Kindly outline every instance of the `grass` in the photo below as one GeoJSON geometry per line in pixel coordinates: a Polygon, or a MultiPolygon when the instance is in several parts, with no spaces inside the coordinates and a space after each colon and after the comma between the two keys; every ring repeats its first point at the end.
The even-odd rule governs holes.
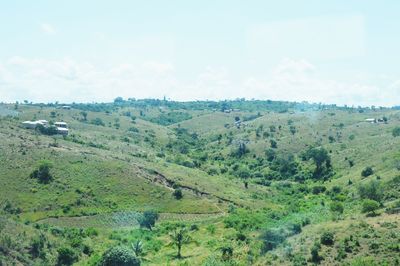
{"type": "MultiPolygon", "coordinates": [[[[349,264],[373,254],[375,263],[395,263],[394,256],[398,251],[397,243],[399,239],[398,214],[385,215],[383,207],[378,211],[379,217],[364,217],[356,188],[361,184],[378,179],[386,190],[382,205],[387,207],[400,197],[394,177],[399,176],[400,154],[398,150],[400,139],[393,136],[392,131],[400,121],[400,111],[388,109],[359,112],[355,110],[326,110],[278,113],[260,109],[260,116],[244,122],[240,128],[234,126],[235,116],[243,120],[258,112],[243,110],[225,113],[219,111],[152,107],[114,107],[109,113],[87,111],[87,121],[83,120],[81,110],[75,109],[68,110],[19,104],[17,117],[3,116],[15,107],[0,105],[0,203],[9,202],[22,212],[8,215],[7,228],[13,219],[17,221],[9,231],[26,231],[30,237],[41,232],[54,242],[54,247],[62,245],[74,245],[70,238],[53,234],[54,228],[65,230],[97,228],[97,236],[81,236],[83,242],[88,244],[94,251],[90,254],[81,253],[77,265],[94,265],[109,246],[120,244],[128,246],[139,238],[144,242],[145,255],[143,261],[144,265],[200,265],[206,262],[218,261],[227,265],[257,265],[292,265],[296,258],[309,260],[312,245],[325,230],[335,231],[335,243],[333,247],[321,246],[320,255],[325,259],[320,263],[332,265],[349,264]],[[265,150],[270,148],[270,139],[277,140],[277,153],[292,154],[302,170],[312,171],[313,163],[301,161],[301,153],[310,147],[324,147],[330,154],[334,175],[326,182],[309,179],[302,184],[291,180],[271,180],[269,185],[260,185],[256,183],[269,168],[265,160],[265,150]],[[34,119],[68,122],[71,133],[68,138],[44,136],[19,126],[22,121],[34,119]],[[287,228],[293,224],[302,224],[301,232],[290,236],[276,249],[266,254],[261,253],[262,242],[259,237],[267,229],[287,228]],[[189,233],[195,241],[183,247],[183,260],[175,259],[176,251],[170,244],[169,231],[177,223],[196,228],[189,233]],[[36,169],[40,160],[52,161],[54,182],[42,184],[30,178],[30,173],[36,169]],[[145,209],[160,212],[160,219],[153,231],[139,229],[137,219],[145,209]],[[236,142],[245,140],[249,153],[240,158],[231,157],[236,142]],[[333,200],[343,203],[344,212],[336,218],[328,209],[333,200]],[[352,252],[343,252],[344,245],[350,236],[359,240],[359,245],[352,252]],[[238,178],[234,169],[235,164],[248,168],[251,174],[248,179],[238,178]],[[232,245],[234,255],[227,261],[223,262],[221,246],[232,245]],[[364,122],[366,118],[388,117],[388,123],[373,124],[364,122]],[[326,187],[328,192],[315,195],[310,191],[317,185],[326,187]],[[366,178],[361,176],[361,171],[368,166],[373,167],[374,174],[366,178]],[[189,167],[178,164],[175,159],[178,155],[192,163],[189,167]],[[183,198],[178,200],[172,195],[175,188],[182,188],[183,198]],[[330,195],[329,190],[338,185],[342,191],[337,195],[330,195]],[[104,126],[90,124],[91,120],[98,118],[104,122],[104,126]],[[187,135],[178,135],[179,129],[187,129],[187,135]],[[186,151],[178,152],[181,145],[188,146],[186,151]],[[289,126],[294,126],[297,131],[292,135],[289,126]],[[206,154],[206,159],[200,159],[199,154],[206,154]],[[275,126],[275,132],[271,132],[270,126],[275,126]],[[379,243],[377,248],[370,243],[379,243]]],[[[56,250],[49,250],[51,261],[55,261],[57,254],[56,250]]]]}

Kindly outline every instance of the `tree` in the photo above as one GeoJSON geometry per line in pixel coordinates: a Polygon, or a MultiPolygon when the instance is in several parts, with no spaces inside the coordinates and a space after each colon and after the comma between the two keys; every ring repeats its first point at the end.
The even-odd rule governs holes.
{"type": "Polygon", "coordinates": [[[290,131],[292,134],[293,136],[296,132],[296,127],[293,125],[290,126],[290,131]]]}
{"type": "Polygon", "coordinates": [[[331,212],[339,214],[342,214],[344,210],[343,204],[339,202],[335,201],[331,203],[330,208],[331,212]]]}
{"type": "Polygon", "coordinates": [[[58,252],[57,265],[71,265],[76,261],[78,260],[78,256],[71,247],[61,247],[56,251],[58,252]]]}
{"type": "Polygon", "coordinates": [[[225,261],[227,261],[231,259],[233,255],[233,247],[229,245],[225,245],[219,248],[220,252],[221,250],[222,255],[222,259],[225,261]]]}
{"type": "Polygon", "coordinates": [[[38,169],[34,170],[30,175],[31,178],[35,178],[39,180],[40,183],[44,183],[46,184],[50,182],[53,178],[53,177],[50,172],[50,170],[52,167],[52,163],[49,161],[44,160],[39,163],[38,169]]]}
{"type": "Polygon", "coordinates": [[[277,147],[277,143],[273,138],[272,140],[271,138],[270,143],[271,148],[276,149],[277,147]]]}
{"type": "Polygon", "coordinates": [[[400,127],[396,127],[392,130],[392,134],[395,138],[396,137],[400,136],[400,127]]]}
{"type": "Polygon", "coordinates": [[[362,170],[361,174],[363,177],[367,177],[373,174],[374,172],[372,168],[373,167],[366,167],[366,168],[362,170]]]}
{"type": "Polygon", "coordinates": [[[331,232],[324,232],[321,236],[320,240],[321,244],[327,245],[329,246],[333,245],[334,241],[334,234],[331,232]]]}
{"type": "Polygon", "coordinates": [[[83,121],[87,121],[87,117],[88,113],[85,111],[80,112],[81,116],[82,114],[83,120],[83,121]]]}
{"type": "Polygon", "coordinates": [[[183,195],[182,190],[179,188],[178,188],[174,190],[173,195],[175,198],[175,199],[179,200],[182,199],[183,195]]]}
{"type": "Polygon", "coordinates": [[[261,235],[261,239],[263,242],[263,249],[262,247],[263,252],[266,252],[274,249],[275,248],[285,240],[285,235],[283,231],[282,230],[272,229],[268,229],[261,235]]]}
{"type": "Polygon", "coordinates": [[[171,242],[172,240],[171,245],[178,247],[177,248],[177,258],[182,258],[181,251],[183,245],[186,244],[190,243],[192,240],[190,236],[189,237],[188,232],[186,228],[182,226],[178,226],[180,227],[175,228],[171,234],[170,233],[171,242]]]}
{"type": "Polygon", "coordinates": [[[362,204],[362,212],[364,213],[368,213],[375,214],[375,212],[378,208],[379,210],[380,205],[377,201],[369,199],[365,199],[362,204]]]}
{"type": "Polygon", "coordinates": [[[140,227],[149,228],[147,229],[152,230],[152,227],[154,227],[156,221],[158,220],[159,216],[157,212],[153,211],[145,211],[143,214],[138,220],[140,227]]]}
{"type": "Polygon", "coordinates": [[[316,166],[314,173],[314,178],[319,178],[323,177],[329,173],[332,167],[331,163],[331,159],[326,149],[322,148],[310,148],[303,156],[304,158],[308,160],[308,159],[312,159],[314,162],[316,166]]]}
{"type": "Polygon", "coordinates": [[[100,262],[100,266],[140,266],[140,260],[132,254],[131,250],[125,247],[121,246],[116,246],[108,249],[103,255],[100,262]]]}
{"type": "Polygon", "coordinates": [[[361,198],[364,199],[369,199],[377,201],[377,202],[381,202],[383,195],[383,189],[379,181],[373,180],[368,183],[364,184],[362,184],[358,187],[358,191],[361,198]]]}

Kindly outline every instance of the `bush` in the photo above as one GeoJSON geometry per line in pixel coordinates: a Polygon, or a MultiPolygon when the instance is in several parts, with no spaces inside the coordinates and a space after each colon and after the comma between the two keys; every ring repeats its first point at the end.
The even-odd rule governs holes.
{"type": "Polygon", "coordinates": [[[359,186],[358,189],[359,194],[362,199],[370,199],[379,202],[382,200],[383,194],[383,190],[379,181],[373,180],[366,184],[362,185],[359,186]]]}
{"type": "Polygon", "coordinates": [[[151,230],[154,226],[159,217],[158,213],[157,213],[153,211],[145,211],[141,217],[138,220],[140,227],[142,227],[147,228],[151,230]]]}
{"type": "Polygon", "coordinates": [[[173,193],[173,196],[176,197],[174,198],[178,200],[182,199],[183,195],[182,191],[179,187],[178,189],[175,189],[173,193]]]}
{"type": "Polygon", "coordinates": [[[71,265],[78,260],[78,256],[72,248],[68,247],[62,247],[57,250],[58,254],[57,263],[57,265],[71,265]]]}
{"type": "Polygon", "coordinates": [[[374,214],[377,209],[379,209],[380,205],[377,201],[369,199],[365,199],[362,204],[362,212],[365,213],[370,213],[374,214]]]}
{"type": "Polygon", "coordinates": [[[324,186],[316,185],[318,186],[314,186],[312,189],[312,193],[314,194],[318,194],[322,193],[326,191],[326,187],[324,186]]]}
{"type": "Polygon", "coordinates": [[[397,127],[392,130],[392,134],[395,138],[396,137],[400,136],[400,127],[397,127]]]}
{"type": "Polygon", "coordinates": [[[363,170],[362,170],[361,174],[363,177],[367,177],[373,174],[374,172],[372,168],[373,167],[367,167],[363,170]]]}
{"type": "Polygon", "coordinates": [[[344,210],[343,204],[339,202],[335,201],[331,203],[330,208],[331,212],[338,213],[338,214],[342,214],[344,210]]]}
{"type": "Polygon", "coordinates": [[[52,167],[52,163],[49,161],[41,161],[39,164],[38,169],[34,170],[30,175],[31,178],[35,178],[39,180],[40,183],[49,183],[53,178],[53,177],[50,172],[50,170],[52,167]]]}
{"type": "Polygon", "coordinates": [[[99,126],[105,126],[105,124],[101,118],[94,118],[96,119],[92,119],[90,122],[91,124],[99,126]]]}
{"type": "Polygon", "coordinates": [[[320,240],[321,244],[327,245],[329,246],[333,245],[334,241],[334,234],[331,232],[324,232],[321,236],[320,240]]]}
{"type": "Polygon", "coordinates": [[[117,246],[115,247],[109,248],[103,255],[99,264],[99,266],[138,266],[141,264],[139,259],[135,257],[132,251],[125,247],[121,246],[117,246]]]}
{"type": "Polygon", "coordinates": [[[283,230],[279,230],[267,229],[261,236],[261,240],[262,238],[263,244],[262,251],[265,252],[272,250],[275,248],[285,240],[285,238],[286,238],[284,233],[283,230]]]}

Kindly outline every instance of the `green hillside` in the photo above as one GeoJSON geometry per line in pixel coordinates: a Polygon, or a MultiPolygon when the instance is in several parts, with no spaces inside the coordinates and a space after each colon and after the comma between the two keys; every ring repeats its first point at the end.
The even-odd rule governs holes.
{"type": "Polygon", "coordinates": [[[95,104],[72,104],[69,110],[55,104],[42,105],[36,104],[0,105],[0,265],[103,265],[108,250],[114,247],[140,260],[143,265],[400,265],[400,111],[394,108],[355,108],[299,103],[265,101],[177,102],[154,100],[118,100],[113,103],[95,104]],[[65,137],[22,127],[23,120],[66,121],[70,134],[65,137]],[[178,256],[173,232],[183,235],[182,257],[178,256]],[[153,227],[144,222],[148,213],[158,216],[153,227]],[[370,118],[376,119],[376,123],[366,122],[370,118]]]}

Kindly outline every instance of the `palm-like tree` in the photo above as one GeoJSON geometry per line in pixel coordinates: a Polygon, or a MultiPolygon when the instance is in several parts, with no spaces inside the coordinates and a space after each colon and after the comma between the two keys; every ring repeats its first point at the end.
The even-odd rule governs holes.
{"type": "Polygon", "coordinates": [[[192,239],[188,234],[188,232],[186,228],[184,227],[178,227],[177,229],[176,227],[170,235],[172,241],[171,244],[177,247],[178,251],[177,256],[178,259],[182,258],[181,251],[183,245],[186,244],[190,243],[192,240],[192,239]]]}

